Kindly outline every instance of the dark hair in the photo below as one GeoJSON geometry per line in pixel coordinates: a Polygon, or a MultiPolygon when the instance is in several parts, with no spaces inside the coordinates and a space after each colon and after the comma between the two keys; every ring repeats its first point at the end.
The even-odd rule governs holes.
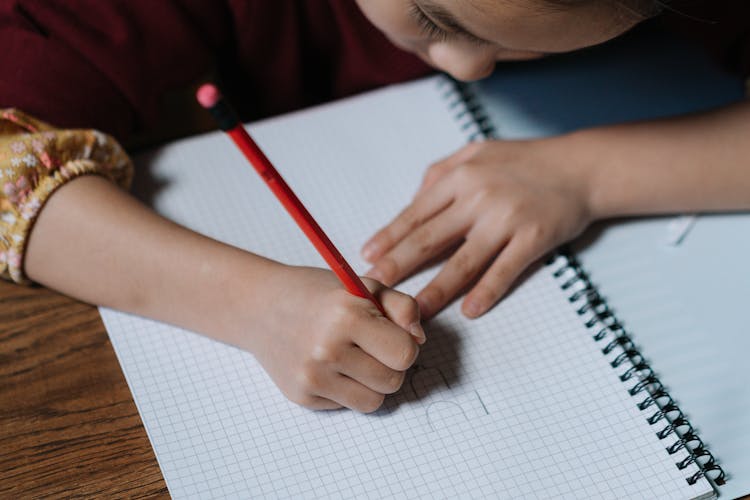
{"type": "Polygon", "coordinates": [[[662,0],[543,0],[548,7],[558,9],[572,7],[600,2],[605,2],[610,4],[615,7],[619,8],[624,12],[644,18],[650,18],[662,12],[667,6],[668,1],[662,0]]]}
{"type": "Polygon", "coordinates": [[[614,3],[636,14],[645,18],[652,17],[662,12],[666,7],[665,2],[658,0],[615,0],[614,3]]]}

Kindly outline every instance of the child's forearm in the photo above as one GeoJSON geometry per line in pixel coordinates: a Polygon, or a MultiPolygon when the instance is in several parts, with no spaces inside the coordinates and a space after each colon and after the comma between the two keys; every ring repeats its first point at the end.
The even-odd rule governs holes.
{"type": "Polygon", "coordinates": [[[415,300],[371,281],[368,285],[385,307],[390,321],[383,317],[372,302],[347,293],[331,271],[282,265],[199,235],[153,213],[123,191],[101,177],[80,177],[64,185],[50,198],[31,233],[26,254],[26,273],[31,279],[88,302],[103,305],[178,325],[210,336],[253,353],[282,391],[292,400],[309,408],[331,409],[343,406],[367,413],[380,407],[386,394],[397,392],[419,351],[416,341],[425,341],[415,300]]]}
{"type": "Polygon", "coordinates": [[[566,141],[565,150],[584,171],[578,173],[589,180],[590,205],[593,218],[597,219],[615,216],[695,211],[750,210],[750,101],[714,111],[677,118],[591,129],[560,137],[555,141],[566,141]]]}
{"type": "Polygon", "coordinates": [[[105,179],[94,176],[85,176],[69,182],[52,196],[42,211],[32,231],[26,254],[25,271],[30,278],[49,287],[92,304],[102,305],[156,319],[208,334],[229,342],[237,320],[236,311],[261,310],[262,295],[255,284],[264,282],[275,263],[192,232],[157,215],[105,179]],[[223,318],[234,324],[216,324],[223,318]]]}

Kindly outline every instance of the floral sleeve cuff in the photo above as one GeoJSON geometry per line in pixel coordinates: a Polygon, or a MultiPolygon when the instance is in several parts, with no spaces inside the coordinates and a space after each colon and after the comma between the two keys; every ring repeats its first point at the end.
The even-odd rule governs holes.
{"type": "Polygon", "coordinates": [[[101,175],[128,190],[132,181],[133,167],[129,157],[112,137],[94,130],[60,130],[14,109],[0,109],[0,277],[22,283],[30,283],[23,273],[23,263],[27,240],[34,223],[46,201],[55,190],[70,180],[82,175],[101,175]]]}

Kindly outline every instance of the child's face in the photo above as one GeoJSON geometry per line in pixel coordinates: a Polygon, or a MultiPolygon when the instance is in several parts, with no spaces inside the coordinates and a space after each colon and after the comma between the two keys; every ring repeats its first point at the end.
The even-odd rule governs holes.
{"type": "Polygon", "coordinates": [[[497,60],[514,60],[538,58],[547,54],[565,52],[601,43],[625,32],[642,19],[633,14],[628,14],[606,2],[592,2],[588,5],[552,9],[534,0],[356,0],[364,14],[399,47],[418,55],[429,64],[461,80],[474,80],[490,75],[497,60]]]}

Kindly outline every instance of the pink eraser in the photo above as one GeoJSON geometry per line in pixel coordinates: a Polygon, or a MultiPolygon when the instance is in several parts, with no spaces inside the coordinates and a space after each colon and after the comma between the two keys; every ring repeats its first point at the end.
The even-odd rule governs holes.
{"type": "Polygon", "coordinates": [[[196,93],[196,98],[199,103],[205,108],[210,108],[216,105],[216,104],[221,98],[221,94],[217,87],[210,83],[206,83],[201,86],[196,93]]]}

